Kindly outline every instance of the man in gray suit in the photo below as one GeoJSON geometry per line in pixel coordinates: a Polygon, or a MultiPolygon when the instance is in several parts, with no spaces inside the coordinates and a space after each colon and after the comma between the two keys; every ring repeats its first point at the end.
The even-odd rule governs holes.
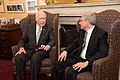
{"type": "Polygon", "coordinates": [[[108,41],[107,43],[108,34],[107,32],[100,28],[95,25],[96,23],[96,15],[93,13],[86,13],[84,14],[83,14],[79,21],[79,23],[81,27],[81,28],[78,33],[77,37],[73,42],[69,44],[63,52],[59,55],[58,60],[55,64],[54,66],[54,70],[56,74],[54,76],[54,80],[76,80],[76,77],[79,73],[87,71],[92,71],[92,65],[95,60],[105,57],[108,55],[108,41]]]}
{"type": "Polygon", "coordinates": [[[28,25],[29,26],[26,26],[22,36],[18,44],[19,46],[19,51],[16,53],[15,58],[16,66],[19,80],[26,80],[26,71],[25,73],[26,62],[30,60],[31,64],[30,66],[31,76],[31,80],[38,80],[38,75],[40,70],[41,64],[43,59],[47,58],[50,55],[48,54],[50,49],[55,45],[55,39],[53,31],[53,28],[49,25],[46,24],[46,14],[42,11],[40,11],[36,13],[36,23],[28,25]]]}

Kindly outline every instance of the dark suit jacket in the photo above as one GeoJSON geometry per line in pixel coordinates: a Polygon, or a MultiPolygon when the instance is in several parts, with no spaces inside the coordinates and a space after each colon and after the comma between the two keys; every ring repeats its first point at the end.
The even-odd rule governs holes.
{"type": "MultiPolygon", "coordinates": [[[[92,63],[96,60],[100,58],[104,57],[108,55],[108,45],[107,41],[108,33],[102,29],[96,26],[95,27],[91,35],[90,40],[88,44],[88,47],[86,53],[86,60],[90,63],[92,63]]],[[[76,39],[69,45],[68,45],[66,49],[65,49],[68,53],[69,54],[75,57],[79,57],[79,56],[81,53],[83,43],[83,39],[85,34],[85,31],[81,29],[80,30],[76,39]]]]}
{"type": "Polygon", "coordinates": [[[20,46],[18,47],[24,47],[27,52],[30,53],[33,51],[34,51],[43,44],[44,45],[50,45],[48,46],[53,47],[55,44],[55,39],[53,31],[53,28],[50,26],[45,25],[42,30],[38,43],[38,45],[36,45],[36,23],[32,24],[27,26],[26,27],[20,40],[18,45],[20,46]]]}

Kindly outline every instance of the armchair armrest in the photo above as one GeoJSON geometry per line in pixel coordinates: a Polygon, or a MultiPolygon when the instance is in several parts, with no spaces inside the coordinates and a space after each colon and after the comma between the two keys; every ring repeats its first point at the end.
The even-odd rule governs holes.
{"type": "Polygon", "coordinates": [[[109,54],[107,57],[96,60],[93,64],[92,73],[93,76],[93,80],[107,80],[105,79],[110,80],[110,79],[113,80],[117,80],[119,72],[119,63],[117,58],[116,60],[116,56],[119,56],[115,54],[109,54]]]}
{"type": "Polygon", "coordinates": [[[12,48],[12,52],[13,56],[16,54],[18,50],[19,50],[18,45],[13,46],[10,48],[12,48]]]}
{"type": "Polygon", "coordinates": [[[106,57],[104,58],[99,59],[94,62],[93,63],[92,71],[93,79],[94,80],[103,80],[103,76],[106,74],[104,72],[106,71],[104,71],[106,66],[105,63],[107,63],[108,57],[106,57]]]}

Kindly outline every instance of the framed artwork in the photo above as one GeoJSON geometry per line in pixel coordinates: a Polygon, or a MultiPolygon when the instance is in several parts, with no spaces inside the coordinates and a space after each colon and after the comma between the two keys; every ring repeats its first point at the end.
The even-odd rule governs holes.
{"type": "Polygon", "coordinates": [[[3,0],[0,0],[0,12],[4,12],[4,5],[3,0]]]}
{"type": "Polygon", "coordinates": [[[26,0],[26,5],[27,13],[36,13],[37,11],[37,7],[34,6],[37,6],[37,0],[26,0]]]}
{"type": "Polygon", "coordinates": [[[6,4],[6,12],[24,12],[24,9],[23,4],[6,4]]]}
{"type": "Polygon", "coordinates": [[[7,23],[7,19],[5,18],[0,18],[0,24],[6,24],[7,23]]]}

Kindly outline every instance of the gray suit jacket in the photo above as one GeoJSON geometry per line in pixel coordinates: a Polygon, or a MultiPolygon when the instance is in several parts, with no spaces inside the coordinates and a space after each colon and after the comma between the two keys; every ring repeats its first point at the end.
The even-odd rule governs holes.
{"type": "Polygon", "coordinates": [[[20,40],[18,44],[20,49],[20,47],[24,47],[27,52],[28,53],[32,53],[30,52],[34,51],[39,47],[40,47],[41,44],[46,45],[48,45],[52,48],[55,44],[55,39],[53,31],[53,28],[51,26],[47,25],[44,26],[41,33],[38,43],[38,45],[36,45],[36,23],[32,24],[31,24],[27,26],[26,27],[20,40]]]}

